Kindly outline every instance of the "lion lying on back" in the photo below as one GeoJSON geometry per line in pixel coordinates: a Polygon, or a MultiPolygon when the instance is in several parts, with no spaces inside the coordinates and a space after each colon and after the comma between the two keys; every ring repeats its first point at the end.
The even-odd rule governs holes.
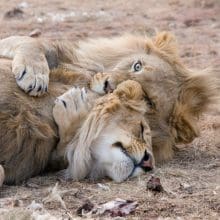
{"type": "MultiPolygon", "coordinates": [[[[104,38],[78,42],[73,44],[69,43],[51,42],[47,40],[34,39],[27,37],[13,37],[0,41],[0,55],[13,58],[12,71],[15,76],[17,85],[29,95],[19,93],[19,102],[14,96],[14,92],[19,90],[13,86],[4,85],[0,86],[2,97],[0,101],[1,108],[0,123],[4,132],[0,134],[1,141],[5,147],[0,146],[0,155],[5,155],[4,149],[19,149],[18,146],[38,148],[45,137],[50,138],[51,142],[45,140],[44,150],[51,152],[56,144],[54,136],[54,124],[49,117],[45,116],[45,112],[49,105],[44,103],[44,110],[39,107],[43,100],[52,95],[57,97],[64,88],[70,86],[73,80],[62,71],[57,76],[57,84],[53,82],[53,74],[49,74],[49,70],[58,67],[71,69],[77,72],[78,81],[73,82],[77,84],[87,86],[88,78],[99,72],[107,73],[99,84],[94,89],[103,94],[116,88],[118,84],[129,79],[139,82],[142,87],[147,108],[144,116],[149,122],[152,133],[152,140],[153,152],[156,162],[161,162],[172,158],[174,145],[180,143],[189,143],[200,134],[197,126],[198,116],[202,114],[216,95],[218,83],[213,74],[209,72],[200,71],[196,73],[186,68],[181,62],[177,52],[175,38],[167,33],[160,33],[152,39],[133,35],[127,35],[108,39],[104,38]],[[26,129],[15,133],[15,125],[18,120],[25,122],[25,126],[29,128],[29,133],[26,129]],[[33,143],[29,144],[28,136],[37,137],[32,139],[33,143]],[[26,120],[31,112],[36,117],[26,120]],[[25,106],[18,109],[19,103],[25,103],[25,106]],[[27,96],[42,96],[36,99],[27,96]],[[47,134],[42,134],[42,128],[47,134]],[[33,101],[36,107],[32,108],[33,101]],[[7,97],[9,92],[11,96],[7,97]],[[6,130],[8,131],[5,138],[6,130]]],[[[38,169],[31,169],[30,176],[17,176],[14,172],[11,178],[16,182],[40,172],[48,164],[48,158],[42,162],[32,160],[30,165],[38,169]]],[[[0,80],[5,83],[8,76],[0,80]]],[[[1,158],[0,163],[3,164],[5,160],[1,158]]],[[[20,160],[18,156],[14,158],[20,160]]]]}

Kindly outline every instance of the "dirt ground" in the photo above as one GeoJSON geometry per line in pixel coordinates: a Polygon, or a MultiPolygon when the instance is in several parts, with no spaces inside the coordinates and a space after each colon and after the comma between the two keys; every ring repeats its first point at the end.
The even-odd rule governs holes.
{"type": "MultiPolygon", "coordinates": [[[[220,219],[220,107],[214,105],[212,110],[201,118],[201,136],[192,143],[186,146],[179,146],[179,150],[173,160],[158,167],[155,171],[155,175],[159,177],[164,188],[164,192],[155,193],[146,189],[146,184],[150,174],[119,184],[106,180],[100,181],[105,187],[100,187],[97,182],[67,182],[59,181],[52,173],[30,179],[20,186],[4,186],[0,190],[0,220],[13,219],[80,219],[75,212],[88,198],[94,204],[107,202],[116,198],[126,199],[137,201],[138,206],[134,213],[129,215],[124,219],[220,219]],[[57,201],[43,203],[43,199],[48,196],[48,189],[55,186],[56,182],[59,182],[59,187],[66,209],[57,201]],[[44,207],[29,206],[33,200],[44,207]]],[[[39,29],[41,36],[53,39],[64,39],[75,40],[90,37],[116,35],[125,32],[140,32],[144,34],[152,35],[158,30],[168,30],[176,34],[180,47],[180,54],[184,62],[190,67],[200,69],[211,66],[220,67],[220,0],[141,0],[129,1],[117,0],[113,1],[93,0],[49,0],[45,1],[33,0],[22,1],[18,0],[0,0],[0,39],[12,35],[29,35],[34,29],[39,29]],[[11,12],[15,7],[20,7],[15,13],[11,12]]],[[[92,217],[94,219],[110,219],[108,215],[92,217]]]]}

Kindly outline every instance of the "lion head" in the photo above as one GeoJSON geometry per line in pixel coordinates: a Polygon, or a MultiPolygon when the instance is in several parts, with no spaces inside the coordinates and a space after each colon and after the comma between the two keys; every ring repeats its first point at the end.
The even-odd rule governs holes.
{"type": "Polygon", "coordinates": [[[114,90],[118,84],[128,79],[134,80],[140,83],[144,92],[145,101],[149,107],[145,115],[149,122],[152,133],[152,142],[154,154],[156,161],[160,162],[171,158],[173,154],[173,145],[181,143],[189,143],[200,134],[197,124],[198,116],[205,111],[207,107],[216,95],[219,82],[211,71],[191,71],[182,64],[178,55],[175,37],[167,32],[163,32],[158,34],[155,38],[149,39],[131,36],[127,38],[126,49],[120,47],[119,49],[123,55],[112,69],[113,70],[103,74],[100,81],[100,73],[98,77],[94,76],[94,79],[91,84],[91,88],[95,91],[101,94],[114,90]]]}
{"type": "Polygon", "coordinates": [[[71,178],[78,180],[88,177],[95,179],[106,176],[118,182],[124,181],[129,177],[136,176],[150,170],[154,167],[154,159],[151,146],[151,132],[145,117],[144,116],[148,108],[144,99],[144,94],[139,83],[129,80],[119,85],[114,92],[98,99],[97,100],[93,108],[88,115],[72,141],[68,145],[67,155],[69,163],[67,174],[71,178]]]}

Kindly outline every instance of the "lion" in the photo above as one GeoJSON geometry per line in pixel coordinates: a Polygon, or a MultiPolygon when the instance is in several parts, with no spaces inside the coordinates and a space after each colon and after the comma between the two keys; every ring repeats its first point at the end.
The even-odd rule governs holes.
{"type": "Polygon", "coordinates": [[[0,75],[1,86],[0,87],[1,94],[0,103],[0,168],[4,168],[4,183],[9,184],[18,184],[27,179],[44,171],[48,167],[54,166],[53,168],[58,170],[65,169],[68,164],[68,168],[65,172],[65,178],[70,178],[76,180],[87,178],[95,179],[104,177],[108,177],[117,182],[121,182],[131,177],[137,176],[154,168],[154,160],[151,143],[151,135],[147,120],[144,116],[147,108],[141,87],[136,81],[126,81],[118,85],[114,92],[104,97],[101,97],[88,88],[92,77],[61,69],[58,69],[51,72],[48,94],[37,98],[33,98],[21,91],[16,85],[10,68],[11,62],[7,60],[1,60],[0,75]],[[64,159],[65,154],[67,154],[68,163],[64,159]],[[73,85],[82,87],[72,89],[73,85]],[[122,115],[128,116],[125,119],[122,115]],[[62,74],[62,80],[59,78],[62,74]]]}
{"type": "MultiPolygon", "coordinates": [[[[108,73],[104,80],[97,83],[94,89],[103,95],[107,92],[114,90],[119,83],[129,79],[140,83],[144,92],[145,98],[148,108],[145,116],[149,123],[151,129],[153,153],[156,163],[162,163],[172,158],[174,154],[175,146],[182,143],[189,143],[199,136],[199,129],[197,124],[200,116],[215,99],[219,88],[219,80],[213,71],[194,71],[183,65],[177,51],[177,45],[175,37],[171,34],[166,32],[162,32],[151,38],[144,36],[131,34],[127,34],[110,38],[101,38],[84,40],[77,42],[58,42],[42,39],[36,39],[28,37],[10,37],[0,41],[0,55],[13,59],[12,64],[12,71],[15,77],[17,85],[28,95],[30,100],[32,100],[31,96],[40,96],[44,97],[50,95],[50,84],[48,84],[52,77],[50,70],[58,67],[62,69],[69,69],[78,73],[81,78],[93,76],[98,73],[108,73]]],[[[65,75],[59,74],[59,79],[64,81],[65,75]]],[[[67,84],[72,84],[69,78],[67,84]]],[[[27,97],[24,93],[23,96],[27,97]]]]}
{"type": "Polygon", "coordinates": [[[101,178],[106,176],[117,182],[121,182],[130,177],[138,176],[146,171],[152,170],[154,166],[154,159],[151,146],[151,135],[149,126],[144,116],[147,108],[145,103],[142,89],[139,83],[129,80],[118,85],[114,92],[91,102],[91,96],[82,89],[74,87],[59,97],[53,109],[53,115],[59,129],[59,134],[60,140],[58,148],[63,156],[62,149],[66,149],[67,142],[67,156],[69,164],[66,173],[66,177],[76,180],[81,180],[88,176],[93,179],[101,178]],[[91,109],[91,104],[94,107],[91,109]]]}

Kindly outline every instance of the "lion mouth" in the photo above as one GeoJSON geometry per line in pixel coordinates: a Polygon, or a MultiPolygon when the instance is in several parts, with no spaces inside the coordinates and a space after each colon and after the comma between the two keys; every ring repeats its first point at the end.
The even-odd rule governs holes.
{"type": "Polygon", "coordinates": [[[152,155],[150,154],[146,151],[145,150],[145,154],[143,158],[139,164],[137,165],[140,167],[146,172],[153,170],[154,166],[152,155]]]}
{"type": "Polygon", "coordinates": [[[152,171],[154,168],[153,162],[151,158],[151,157],[147,160],[142,160],[139,164],[135,164],[134,162],[134,166],[133,169],[129,175],[127,179],[138,176],[142,173],[144,172],[145,173],[152,171]]]}
{"type": "Polygon", "coordinates": [[[127,157],[132,161],[134,166],[133,169],[129,175],[128,178],[133,176],[134,173],[137,168],[141,168],[144,172],[148,172],[153,170],[154,168],[154,163],[152,155],[145,150],[144,156],[143,156],[142,160],[138,163],[136,162],[134,158],[129,155],[121,142],[117,142],[113,145],[120,148],[121,150],[126,156],[127,157]]]}
{"type": "Polygon", "coordinates": [[[144,161],[140,164],[134,164],[134,167],[132,171],[129,175],[128,178],[131,177],[133,177],[136,170],[139,168],[145,172],[149,172],[153,170],[154,169],[153,164],[151,160],[147,160],[149,161],[144,161]]]}

